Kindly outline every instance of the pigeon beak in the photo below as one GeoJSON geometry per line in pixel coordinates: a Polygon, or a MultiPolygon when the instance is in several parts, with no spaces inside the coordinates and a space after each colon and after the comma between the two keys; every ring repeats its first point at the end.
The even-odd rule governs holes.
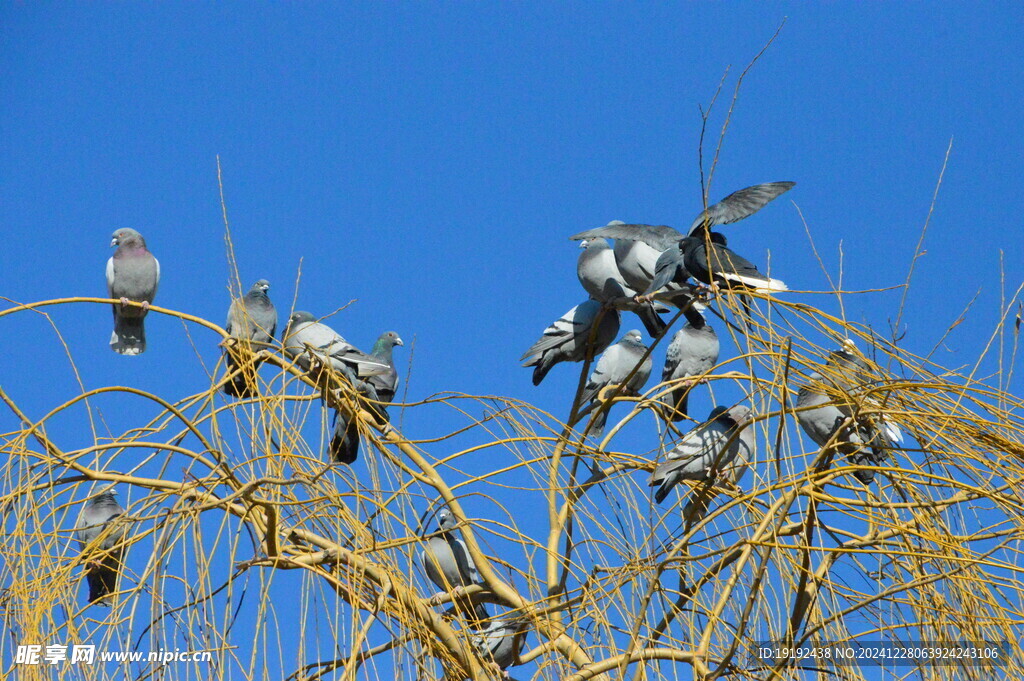
{"type": "Polygon", "coordinates": [[[401,338],[396,336],[394,343],[399,346],[404,346],[404,344],[401,338]]]}
{"type": "Polygon", "coordinates": [[[112,248],[117,247],[119,244],[118,238],[114,237],[111,241],[110,246],[112,248]]]}
{"type": "Polygon", "coordinates": [[[580,249],[586,249],[588,245],[588,240],[585,239],[580,241],[579,246],[580,249]]]}

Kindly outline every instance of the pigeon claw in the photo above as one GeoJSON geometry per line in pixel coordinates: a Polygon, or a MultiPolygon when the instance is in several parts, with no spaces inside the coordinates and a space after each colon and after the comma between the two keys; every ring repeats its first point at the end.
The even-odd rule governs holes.
{"type": "Polygon", "coordinates": [[[145,300],[143,300],[141,304],[144,311],[148,311],[150,308],[150,302],[145,300]]]}
{"type": "Polygon", "coordinates": [[[120,302],[122,309],[125,309],[129,307],[129,300],[125,297],[121,297],[120,302]]]}

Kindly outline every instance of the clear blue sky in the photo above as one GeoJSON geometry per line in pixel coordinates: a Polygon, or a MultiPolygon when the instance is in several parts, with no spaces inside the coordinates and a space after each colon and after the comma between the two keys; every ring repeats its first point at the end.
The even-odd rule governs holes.
{"type": "MultiPolygon", "coordinates": [[[[516,360],[549,322],[585,297],[575,278],[576,246],[567,235],[615,219],[686,226],[701,207],[697,146],[701,116],[728,65],[732,67],[708,132],[715,141],[738,74],[788,16],[780,36],[745,79],[711,189],[712,200],[752,183],[792,179],[798,186],[754,219],[729,231],[735,249],[771,270],[798,291],[828,288],[811,254],[795,202],[831,268],[843,241],[847,288],[898,286],[905,278],[951,138],[953,148],[905,313],[907,349],[925,354],[980,288],[970,319],[953,331],[937,361],[955,367],[975,360],[999,318],[1001,249],[1008,297],[1024,278],[1021,247],[1022,114],[1021,8],[1009,3],[597,3],[95,4],[5,3],[0,9],[0,212],[0,296],[23,302],[70,296],[102,296],[110,235],[118,227],[137,227],[163,265],[157,304],[224,322],[229,272],[215,165],[221,159],[227,208],[242,280],[269,279],[284,322],[302,260],[298,307],[323,315],[357,298],[331,325],[366,350],[381,331],[395,329],[407,342],[396,355],[403,368],[415,341],[412,400],[445,390],[519,397],[564,417],[578,373],[561,365],[536,389],[516,360]]],[[[207,381],[180,322],[152,314],[147,320],[149,348],[141,358],[124,358],[109,351],[110,313],[106,307],[80,305],[51,310],[76,359],[86,388],[124,383],[177,399],[200,390],[207,381]]],[[[23,312],[0,321],[6,340],[0,385],[34,418],[79,392],[60,344],[45,319],[23,312]]],[[[898,294],[849,299],[847,314],[884,330],[897,313],[898,294]]],[[[212,333],[190,329],[209,366],[218,358],[212,333]]],[[[410,436],[430,436],[445,427],[409,416],[410,436]]],[[[68,448],[87,445],[91,438],[55,427],[54,435],[68,448]]],[[[108,413],[114,430],[140,424],[134,414],[108,413]]],[[[835,310],[831,298],[798,298],[835,310]]]]}

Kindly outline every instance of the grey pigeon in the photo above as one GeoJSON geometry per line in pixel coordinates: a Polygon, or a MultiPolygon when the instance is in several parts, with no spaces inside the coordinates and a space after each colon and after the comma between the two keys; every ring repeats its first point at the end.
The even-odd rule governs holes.
{"type": "Polygon", "coordinates": [[[541,337],[520,359],[525,367],[533,366],[533,385],[539,385],[546,375],[555,364],[566,361],[579,362],[586,359],[588,346],[592,357],[602,352],[614,341],[620,327],[620,313],[617,309],[604,308],[600,302],[590,299],[572,308],[559,319],[546,328],[541,337]],[[600,320],[595,332],[594,325],[600,315],[600,320]],[[592,333],[594,337],[590,345],[592,333]]]}
{"type": "Polygon", "coordinates": [[[104,492],[87,501],[79,517],[76,533],[80,548],[84,552],[89,551],[91,560],[86,560],[86,574],[89,592],[88,602],[93,603],[99,601],[117,590],[117,583],[123,552],[122,543],[125,533],[124,527],[117,524],[104,534],[111,522],[125,512],[116,500],[113,492],[104,492]],[[105,535],[97,542],[101,535],[105,535]]]}
{"type": "Polygon", "coordinates": [[[632,298],[636,292],[627,285],[618,269],[613,251],[604,238],[583,239],[580,243],[581,252],[577,262],[577,275],[582,286],[592,298],[601,302],[608,302],[617,298],[632,298]]]}
{"type": "MultiPolygon", "coordinates": [[[[720,350],[720,343],[714,328],[703,320],[701,315],[699,326],[687,323],[675,333],[668,347],[662,377],[662,382],[674,381],[703,375],[709,371],[717,364],[720,350]]],[[[664,399],[672,421],[680,421],[688,416],[688,400],[693,381],[682,381],[664,399]]]]}
{"type": "Polygon", "coordinates": [[[581,241],[580,245],[581,251],[577,264],[577,273],[580,283],[592,298],[603,303],[614,303],[636,313],[640,318],[651,337],[657,337],[665,330],[666,324],[659,316],[650,302],[638,302],[634,300],[638,293],[627,285],[617,266],[615,255],[605,239],[595,238],[581,241]]]}
{"type": "MultiPolygon", "coordinates": [[[[796,185],[792,182],[771,182],[752,186],[734,192],[718,203],[710,206],[696,217],[690,227],[689,234],[694,235],[703,230],[708,230],[712,227],[736,222],[752,215],[783,193],[796,185]]],[[[587,239],[597,237],[643,241],[659,253],[665,252],[685,236],[674,228],[664,225],[626,224],[617,221],[604,227],[588,230],[574,235],[569,239],[576,240],[587,239]]]]}
{"type": "MultiPolygon", "coordinates": [[[[250,289],[242,298],[233,300],[229,308],[225,329],[231,337],[262,344],[268,344],[273,340],[278,320],[277,312],[267,293],[270,287],[268,280],[260,279],[254,283],[250,289]]],[[[251,367],[246,367],[224,386],[224,393],[237,398],[246,398],[256,395],[255,372],[259,365],[258,359],[251,367]]],[[[232,352],[225,351],[226,365],[228,373],[235,371],[239,366],[232,352]]],[[[253,351],[259,351],[260,347],[254,347],[253,351]]]]}
{"type": "Polygon", "coordinates": [[[443,507],[438,513],[440,536],[433,536],[426,540],[425,548],[420,555],[422,565],[428,579],[445,592],[452,592],[454,602],[459,611],[465,613],[469,624],[478,629],[489,616],[486,608],[483,603],[472,604],[468,599],[458,597],[466,587],[484,584],[463,540],[457,534],[457,521],[449,509],[443,507]]]}
{"type": "MultiPolygon", "coordinates": [[[[381,335],[376,342],[370,356],[386,363],[391,368],[387,372],[367,378],[366,383],[374,389],[376,401],[387,403],[393,401],[399,378],[393,359],[393,347],[403,345],[402,339],[392,330],[381,335]]],[[[340,411],[335,411],[332,438],[329,445],[330,454],[333,459],[342,463],[351,464],[358,458],[359,434],[356,421],[346,418],[340,411]]],[[[385,421],[389,420],[386,406],[382,405],[371,405],[375,412],[385,421]]]]}
{"type": "MultiPolygon", "coordinates": [[[[641,359],[648,349],[642,340],[639,330],[631,330],[624,335],[620,341],[606,350],[597,363],[580,397],[580,405],[593,401],[590,410],[598,408],[597,399],[603,388],[614,385],[623,385],[622,394],[631,395],[639,394],[649,377],[653,366],[652,358],[648,355],[641,364],[641,359]],[[627,382],[627,377],[638,367],[627,382]]],[[[595,436],[600,435],[603,431],[606,420],[607,410],[595,417],[591,432],[595,436]]]]}
{"type": "MultiPolygon", "coordinates": [[[[885,419],[861,416],[844,426],[855,412],[855,404],[852,394],[871,379],[868,364],[852,352],[853,346],[850,340],[844,349],[830,353],[828,378],[817,372],[810,374],[808,383],[798,390],[796,404],[798,422],[814,443],[823,448],[842,427],[835,439],[836,448],[855,466],[875,466],[884,461],[887,450],[895,447],[902,442],[902,434],[899,429],[885,419]],[[828,385],[832,387],[835,396],[829,396],[828,385]]],[[[868,485],[874,480],[874,470],[857,469],[853,473],[862,484],[868,485]]]]}
{"type": "Polygon", "coordinates": [[[648,485],[659,487],[655,494],[655,501],[661,503],[676,484],[683,480],[703,481],[722,475],[735,482],[742,474],[751,459],[755,443],[754,433],[747,427],[752,419],[752,411],[744,405],[737,405],[731,408],[716,407],[710,412],[708,420],[693,429],[666,455],[666,460],[656,466],[648,485]]]}
{"type": "MultiPolygon", "coordinates": [[[[521,663],[520,656],[525,643],[527,625],[525,621],[517,621],[511,618],[501,618],[492,622],[478,634],[473,636],[471,640],[474,646],[486,660],[491,661],[503,670],[521,663]]],[[[505,678],[511,678],[506,673],[505,678]]]]}
{"type": "Polygon", "coordinates": [[[351,377],[365,379],[371,376],[387,374],[392,368],[386,362],[362,353],[327,325],[319,322],[308,311],[297,311],[290,317],[284,339],[284,350],[300,367],[307,371],[311,369],[311,353],[317,356],[319,361],[329,364],[333,370],[351,377]]]}
{"type": "Polygon", "coordinates": [[[113,234],[111,246],[117,249],[106,265],[106,280],[109,298],[120,299],[120,304],[113,304],[114,330],[110,339],[110,346],[116,352],[123,355],[138,355],[146,350],[144,319],[155,296],[160,276],[159,262],[147,248],[144,238],[135,229],[123,228],[113,234]],[[129,301],[142,303],[143,308],[128,306],[129,301]]]}

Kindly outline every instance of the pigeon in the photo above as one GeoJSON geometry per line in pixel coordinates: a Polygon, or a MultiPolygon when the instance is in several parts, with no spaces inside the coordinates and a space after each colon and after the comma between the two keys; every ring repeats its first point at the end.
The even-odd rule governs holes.
{"type": "Polygon", "coordinates": [[[588,345],[591,358],[602,352],[614,341],[620,326],[620,313],[617,309],[604,308],[600,302],[590,299],[572,308],[559,319],[545,329],[541,337],[520,359],[525,367],[534,367],[532,383],[538,386],[553,366],[563,361],[580,362],[587,358],[588,345]],[[596,331],[593,326],[600,315],[596,331]],[[592,333],[594,341],[590,345],[592,333]]]}
{"type": "MultiPolygon", "coordinates": [[[[474,646],[486,660],[491,661],[503,670],[521,663],[520,656],[525,643],[527,625],[525,621],[518,621],[512,618],[499,618],[488,625],[478,634],[473,636],[471,640],[474,646]]],[[[506,672],[505,679],[511,679],[506,672]]]]}
{"type": "MultiPolygon", "coordinates": [[[[263,344],[268,344],[273,340],[278,320],[277,311],[267,294],[271,284],[266,280],[260,278],[242,298],[233,300],[229,308],[225,329],[231,337],[263,344]]],[[[227,395],[238,398],[247,398],[256,395],[255,371],[261,360],[256,360],[252,367],[246,367],[231,380],[225,384],[223,390],[227,395]]],[[[226,351],[225,355],[228,374],[234,372],[239,366],[231,352],[226,351]]]]}
{"type": "Polygon", "coordinates": [[[580,243],[581,252],[577,262],[577,275],[582,286],[593,299],[603,302],[608,302],[618,298],[632,298],[636,293],[626,283],[618,269],[613,251],[604,238],[583,239],[580,243]]]}
{"type": "Polygon", "coordinates": [[[114,329],[110,339],[110,347],[119,354],[132,356],[142,354],[146,348],[144,319],[155,296],[160,276],[159,262],[147,248],[144,238],[135,229],[123,228],[113,234],[111,246],[117,249],[106,265],[106,279],[109,298],[120,299],[120,304],[113,304],[114,329]],[[141,308],[127,305],[129,301],[143,303],[141,308]]]}
{"type": "Polygon", "coordinates": [[[486,608],[483,603],[473,604],[466,599],[460,597],[466,587],[484,584],[463,540],[456,535],[457,520],[448,508],[442,508],[438,513],[439,531],[443,534],[430,537],[420,555],[422,565],[428,579],[445,593],[451,592],[459,611],[465,613],[471,626],[478,629],[489,616],[486,608]]]}
{"type": "MultiPolygon", "coordinates": [[[[877,422],[874,417],[860,416],[842,428],[854,414],[856,406],[851,394],[871,380],[869,365],[852,351],[855,346],[848,340],[842,349],[830,353],[828,378],[817,372],[810,374],[808,383],[798,389],[796,404],[798,421],[805,432],[816,445],[823,448],[839,429],[844,428],[835,438],[836,447],[855,466],[876,466],[884,460],[887,450],[897,447],[903,440],[902,431],[882,416],[877,422]],[[826,384],[831,384],[839,394],[831,398],[826,389],[826,384]]],[[[862,484],[870,486],[875,474],[874,470],[858,469],[853,473],[862,484]]]]}
{"type": "Polygon", "coordinates": [[[747,427],[753,418],[753,412],[743,404],[728,408],[719,405],[712,410],[707,421],[691,430],[666,456],[666,460],[656,466],[648,486],[659,486],[654,498],[657,503],[662,502],[675,485],[683,480],[706,481],[721,475],[734,482],[741,477],[751,459],[755,442],[754,432],[747,427]]]}
{"type": "MultiPolygon", "coordinates": [[[[618,343],[608,348],[598,361],[580,397],[580,405],[593,402],[586,410],[593,410],[599,407],[597,400],[603,388],[614,385],[622,385],[622,394],[639,394],[649,377],[652,370],[653,363],[649,354],[640,364],[641,359],[648,350],[638,330],[631,330],[625,334],[618,343]],[[631,372],[631,377],[626,381],[631,372]]],[[[607,411],[603,411],[595,417],[591,430],[592,434],[597,436],[603,433],[607,411]]]]}
{"type": "MultiPolygon", "coordinates": [[[[718,362],[720,343],[714,328],[705,322],[701,315],[699,326],[688,322],[680,330],[675,333],[668,347],[662,377],[662,382],[674,381],[703,375],[712,369],[718,362]]],[[[664,398],[672,421],[680,421],[687,417],[689,393],[693,386],[694,381],[682,381],[664,398]]]]}
{"type": "Polygon", "coordinates": [[[125,513],[111,491],[102,493],[87,501],[78,519],[77,538],[82,552],[89,551],[93,554],[86,563],[86,575],[89,591],[88,602],[93,603],[101,600],[117,590],[117,581],[124,548],[120,546],[125,534],[123,526],[116,525],[108,531],[106,530],[113,520],[125,513]]]}
{"type": "Polygon", "coordinates": [[[297,311],[291,315],[284,337],[284,351],[304,370],[309,371],[311,367],[311,354],[316,355],[319,360],[328,363],[334,370],[347,376],[362,379],[388,373],[392,368],[387,362],[362,353],[327,325],[319,322],[308,311],[297,311]]]}
{"type": "MultiPolygon", "coordinates": [[[[381,335],[376,342],[370,356],[386,363],[391,368],[387,372],[366,378],[366,383],[373,389],[375,401],[387,403],[393,401],[399,378],[393,362],[392,352],[394,347],[404,345],[402,340],[395,332],[391,331],[381,335]]],[[[356,421],[348,418],[336,409],[333,419],[333,427],[332,438],[329,445],[329,451],[333,460],[348,464],[354,463],[358,457],[359,441],[359,434],[356,421]]],[[[383,404],[373,404],[372,408],[382,420],[387,421],[389,417],[386,408],[383,404]]]]}
{"type": "Polygon", "coordinates": [[[634,300],[638,293],[628,286],[619,271],[613,251],[604,238],[584,239],[580,243],[581,252],[577,264],[577,275],[582,286],[592,298],[603,303],[613,303],[617,306],[622,306],[636,313],[652,337],[657,337],[665,330],[666,324],[659,316],[650,302],[638,302],[634,300]]]}
{"type": "Polygon", "coordinates": [[[656,273],[656,277],[652,287],[659,283],[659,277],[672,276],[676,270],[671,270],[681,261],[690,276],[706,284],[719,286],[732,290],[767,293],[789,290],[784,282],[765,276],[750,262],[729,249],[724,242],[724,238],[706,240],[696,236],[689,236],[680,240],[675,249],[670,250],[662,254],[659,259],[659,268],[664,264],[664,269],[656,273]]]}

